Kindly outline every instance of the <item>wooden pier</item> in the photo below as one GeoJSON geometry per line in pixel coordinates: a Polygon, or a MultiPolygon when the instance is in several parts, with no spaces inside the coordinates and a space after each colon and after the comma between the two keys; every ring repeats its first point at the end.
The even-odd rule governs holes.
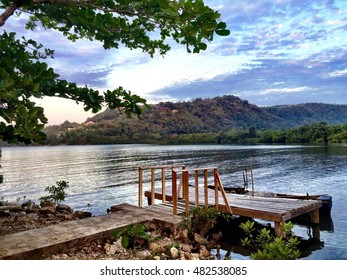
{"type": "MultiPolygon", "coordinates": [[[[178,215],[182,213],[188,213],[191,207],[214,207],[224,212],[236,215],[266,220],[274,222],[275,235],[279,236],[285,234],[280,226],[281,223],[307,213],[311,213],[311,220],[313,224],[319,224],[319,209],[322,205],[321,201],[313,200],[291,199],[271,197],[263,197],[250,195],[225,193],[218,171],[217,167],[193,169],[188,169],[183,165],[178,166],[159,166],[139,167],[139,207],[143,207],[143,197],[148,197],[148,207],[154,210],[165,212],[170,212],[174,215],[178,215]],[[143,174],[150,169],[150,190],[143,191],[143,174]],[[166,180],[168,172],[171,176],[171,189],[166,186],[166,180]],[[161,181],[161,187],[156,186],[156,181],[161,181]],[[190,179],[194,180],[194,184],[189,184],[190,179]],[[203,184],[198,184],[200,180],[203,184]],[[160,203],[155,202],[160,199],[160,203]]],[[[314,238],[319,239],[319,229],[314,231],[314,238]]]]}

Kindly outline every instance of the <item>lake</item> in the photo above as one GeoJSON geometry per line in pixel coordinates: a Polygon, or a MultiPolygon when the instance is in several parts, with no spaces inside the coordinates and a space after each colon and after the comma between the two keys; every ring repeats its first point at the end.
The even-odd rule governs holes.
{"type": "MultiPolygon", "coordinates": [[[[243,185],[242,172],[245,166],[249,165],[249,158],[252,157],[253,165],[253,172],[256,191],[267,191],[285,193],[322,194],[327,193],[333,197],[333,207],[328,225],[321,227],[321,237],[322,245],[304,259],[347,259],[347,217],[346,213],[347,197],[347,145],[315,146],[286,145],[278,146],[196,145],[168,146],[162,145],[103,145],[99,146],[67,146],[45,147],[2,147],[2,153],[0,174],[4,174],[4,182],[0,186],[0,198],[11,201],[18,199],[31,199],[37,202],[40,197],[48,194],[43,189],[59,180],[65,180],[69,182],[68,196],[65,202],[77,210],[91,211],[95,215],[105,214],[110,206],[122,203],[128,203],[137,205],[138,177],[138,166],[184,164],[190,167],[201,167],[218,166],[220,175],[224,186],[243,185]]],[[[304,226],[295,226],[294,231],[299,236],[308,238],[308,229],[304,226]]],[[[247,257],[234,253],[232,259],[247,259],[247,257]]],[[[144,180],[149,182],[149,175],[144,180]]],[[[148,183],[144,188],[149,188],[148,183]]]]}

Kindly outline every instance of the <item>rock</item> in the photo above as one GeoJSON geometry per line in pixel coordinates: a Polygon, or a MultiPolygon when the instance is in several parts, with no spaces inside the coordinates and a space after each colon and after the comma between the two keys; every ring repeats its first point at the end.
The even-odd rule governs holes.
{"type": "Polygon", "coordinates": [[[55,215],[56,211],[55,206],[54,207],[50,207],[46,206],[48,207],[41,207],[39,211],[40,214],[46,215],[51,214],[51,215],[55,215]]]}
{"type": "Polygon", "coordinates": [[[156,260],[161,260],[160,256],[154,256],[153,259],[156,260]]]}
{"type": "Polygon", "coordinates": [[[181,247],[181,250],[185,252],[190,253],[193,247],[193,246],[187,244],[183,244],[181,247]]]}
{"type": "Polygon", "coordinates": [[[67,205],[60,204],[56,206],[56,211],[60,213],[67,214],[72,214],[73,212],[72,208],[71,207],[67,205]]]}
{"type": "Polygon", "coordinates": [[[149,249],[152,251],[157,251],[159,247],[159,244],[156,242],[151,242],[149,245],[149,249]]]}
{"type": "Polygon", "coordinates": [[[6,210],[2,211],[0,211],[0,217],[5,217],[3,218],[11,217],[11,215],[10,211],[6,210]]]}
{"type": "Polygon", "coordinates": [[[136,253],[136,257],[140,259],[144,259],[148,258],[152,256],[151,252],[147,250],[142,250],[144,251],[139,251],[136,253]]]}
{"type": "Polygon", "coordinates": [[[197,253],[192,253],[191,256],[191,260],[199,260],[199,254],[197,253]]]}
{"type": "Polygon", "coordinates": [[[209,258],[211,256],[210,251],[205,247],[207,246],[202,245],[200,246],[199,257],[205,259],[205,258],[209,258]]]}
{"type": "Polygon", "coordinates": [[[73,214],[63,213],[58,213],[57,212],[56,217],[62,220],[68,220],[66,221],[73,220],[75,218],[73,214]]]}
{"type": "Polygon", "coordinates": [[[171,256],[173,259],[177,259],[179,255],[179,252],[177,248],[175,247],[171,247],[170,252],[171,256]]]}
{"type": "Polygon", "coordinates": [[[116,245],[112,245],[108,243],[106,243],[104,249],[105,249],[105,253],[108,255],[114,255],[117,251],[117,247],[116,245]]]}
{"type": "Polygon", "coordinates": [[[15,205],[10,205],[0,206],[0,211],[18,212],[19,212],[23,211],[22,207],[20,205],[14,204],[15,205]]]}
{"type": "Polygon", "coordinates": [[[79,211],[75,211],[73,215],[77,218],[80,219],[88,218],[92,216],[92,213],[91,212],[79,211]]]}
{"type": "Polygon", "coordinates": [[[0,206],[5,206],[6,205],[5,201],[0,200],[0,206]]]}
{"type": "Polygon", "coordinates": [[[195,242],[196,242],[201,245],[207,245],[208,243],[207,239],[204,238],[199,235],[200,234],[195,233],[194,236],[194,238],[195,242]]]}
{"type": "Polygon", "coordinates": [[[32,208],[32,207],[35,203],[30,200],[23,202],[21,205],[22,208],[32,208]]]}
{"type": "Polygon", "coordinates": [[[53,208],[54,207],[55,209],[56,204],[54,202],[46,200],[42,200],[40,204],[41,208],[49,207],[53,208]]]}

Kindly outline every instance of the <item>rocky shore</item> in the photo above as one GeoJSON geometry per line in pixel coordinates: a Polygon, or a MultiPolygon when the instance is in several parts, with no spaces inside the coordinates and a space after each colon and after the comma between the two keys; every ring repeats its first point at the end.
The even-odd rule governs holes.
{"type": "MultiPolygon", "coordinates": [[[[216,234],[209,240],[197,234],[188,234],[187,229],[179,228],[174,230],[172,229],[164,228],[159,224],[147,222],[143,225],[148,239],[144,242],[140,242],[129,249],[125,249],[122,244],[122,237],[118,238],[111,236],[102,240],[95,240],[83,245],[68,249],[62,253],[43,256],[44,259],[53,260],[110,260],[114,259],[123,260],[138,260],[142,259],[173,260],[177,259],[182,260],[215,259],[210,251],[222,236],[216,234]]],[[[30,202],[18,203],[7,203],[0,201],[0,235],[6,235],[42,227],[77,219],[89,218],[93,215],[89,212],[74,211],[67,205],[60,205],[56,206],[51,203],[44,204],[39,206],[30,202]]]]}

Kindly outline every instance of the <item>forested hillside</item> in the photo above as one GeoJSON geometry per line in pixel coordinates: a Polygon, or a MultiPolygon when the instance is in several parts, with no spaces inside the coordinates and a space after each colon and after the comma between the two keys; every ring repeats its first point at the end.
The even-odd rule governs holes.
{"type": "MultiPolygon", "coordinates": [[[[153,105],[151,110],[145,110],[142,116],[142,120],[136,118],[128,119],[117,111],[107,110],[90,118],[83,124],[72,123],[66,122],[59,126],[52,126],[45,129],[48,136],[47,144],[91,144],[114,143],[175,143],[175,139],[183,139],[185,135],[198,135],[203,138],[216,133],[229,133],[251,129],[260,130],[269,130],[287,129],[320,122],[331,124],[347,123],[347,105],[311,104],[292,105],[261,108],[237,97],[229,95],[227,96],[204,99],[199,98],[188,102],[165,102],[153,105]]],[[[209,142],[210,140],[203,141],[201,142],[209,142]]]]}

